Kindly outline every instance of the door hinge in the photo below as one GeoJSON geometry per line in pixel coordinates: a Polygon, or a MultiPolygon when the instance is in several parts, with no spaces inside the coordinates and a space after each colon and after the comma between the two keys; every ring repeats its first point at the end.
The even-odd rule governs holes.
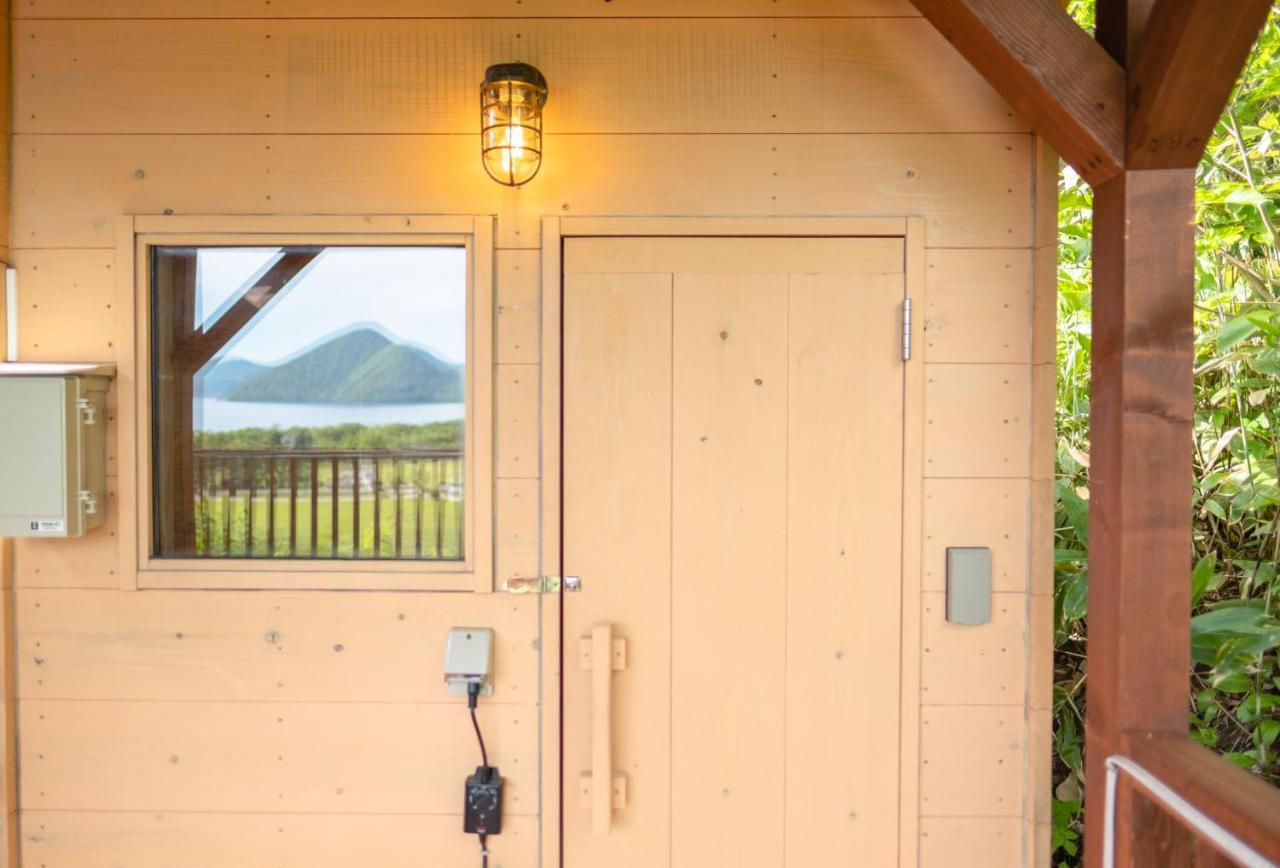
{"type": "Polygon", "coordinates": [[[91,491],[87,490],[78,490],[76,493],[76,499],[78,503],[82,505],[85,514],[92,515],[97,513],[97,499],[91,491]]]}
{"type": "Polygon", "coordinates": [[[83,417],[83,421],[85,425],[92,425],[96,424],[96,407],[93,401],[85,398],[78,398],[75,402],[75,407],[79,410],[83,417]]]}
{"type": "Polygon", "coordinates": [[[912,299],[908,297],[904,299],[902,310],[902,361],[910,361],[912,354],[912,299]]]}
{"type": "Polygon", "coordinates": [[[520,577],[508,579],[503,588],[503,592],[518,594],[542,594],[566,592],[577,592],[581,590],[581,579],[577,576],[542,576],[538,577],[520,577]]]}

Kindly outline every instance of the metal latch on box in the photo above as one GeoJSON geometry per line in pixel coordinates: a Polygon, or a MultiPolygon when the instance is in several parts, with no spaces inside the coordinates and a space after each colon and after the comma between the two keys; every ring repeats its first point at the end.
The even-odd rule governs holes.
{"type": "Polygon", "coordinates": [[[508,593],[521,594],[547,594],[565,592],[577,592],[581,590],[581,579],[577,576],[541,576],[539,577],[520,577],[508,579],[505,584],[503,590],[508,593]]]}
{"type": "Polygon", "coordinates": [[[96,407],[93,401],[85,398],[80,398],[75,401],[75,406],[83,414],[83,421],[85,425],[91,425],[96,424],[96,407]]]}

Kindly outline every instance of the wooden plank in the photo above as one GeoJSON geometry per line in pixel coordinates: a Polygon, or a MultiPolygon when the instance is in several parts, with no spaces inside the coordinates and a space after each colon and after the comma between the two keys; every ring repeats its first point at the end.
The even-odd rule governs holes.
{"type": "MultiPolygon", "coordinates": [[[[462,782],[478,764],[479,752],[463,700],[448,704],[373,703],[44,701],[27,699],[20,706],[21,801],[25,810],[202,811],[406,814],[456,814],[462,782]]],[[[534,816],[537,810],[537,724],[533,707],[481,702],[478,713],[491,760],[505,777],[504,812],[507,816],[534,816]]]]}
{"type": "Polygon", "coordinates": [[[1149,26],[1128,75],[1129,108],[1127,134],[1128,165],[1130,169],[1196,168],[1258,35],[1273,7],[1271,0],[1239,0],[1226,6],[1213,0],[1158,0],[1152,11],[1149,26]]]}
{"type": "Polygon", "coordinates": [[[16,93],[15,128],[22,133],[447,133],[475,136],[477,89],[484,70],[494,57],[515,57],[538,66],[553,84],[548,113],[559,133],[887,132],[1003,132],[1027,130],[1026,125],[924,20],[918,18],[793,20],[695,18],[616,21],[603,20],[248,20],[40,21],[19,23],[16,34],[21,86],[16,93]],[[831,100],[832,92],[858,92],[859,100],[831,100]]]}
{"type": "Polygon", "coordinates": [[[1031,238],[1028,135],[547,136],[547,159],[540,177],[516,196],[488,180],[479,164],[475,140],[467,136],[15,136],[15,247],[114,247],[116,216],[123,213],[241,214],[254,211],[309,214],[497,213],[499,247],[538,247],[540,214],[560,212],[706,215],[921,214],[926,217],[931,245],[953,247],[1029,246],[1031,238]],[[688,179],[680,184],[655,183],[655,175],[688,179]],[[619,172],[619,165],[646,168],[619,172]]]}
{"type": "Polygon", "coordinates": [[[925,472],[927,477],[1026,477],[1029,471],[1030,401],[1030,372],[1027,366],[969,364],[965,365],[926,365],[926,387],[925,472]]]}
{"type": "Polygon", "coordinates": [[[993,590],[997,592],[1025,592],[1028,586],[1026,558],[1028,547],[1027,503],[1030,495],[1027,481],[1020,479],[925,479],[923,516],[924,534],[924,588],[928,591],[946,591],[946,548],[950,546],[985,546],[992,550],[993,590]]]}
{"type": "Polygon", "coordinates": [[[1023,707],[1019,705],[954,705],[924,707],[922,714],[921,812],[923,817],[1021,817],[1023,809],[1023,780],[1027,733],[1023,707]]]}
{"type": "Polygon", "coordinates": [[[497,254],[497,292],[495,354],[498,364],[538,364],[540,359],[540,328],[541,324],[540,289],[540,253],[536,250],[500,250],[497,254]]]}
{"type": "Polygon", "coordinates": [[[994,593],[991,600],[992,622],[981,626],[956,625],[946,622],[946,593],[928,592],[923,595],[922,673],[920,701],[926,705],[969,704],[1010,704],[1022,701],[1026,688],[1028,637],[1027,598],[1026,594],[994,593]]]}
{"type": "MultiPolygon", "coordinates": [[[[24,864],[82,868],[98,868],[103,865],[127,865],[131,868],[170,868],[179,864],[188,868],[279,868],[283,865],[305,865],[309,868],[348,868],[353,865],[376,865],[380,868],[418,868],[426,860],[439,865],[468,865],[480,862],[476,837],[462,834],[462,816],[409,814],[399,815],[212,813],[24,810],[24,864]]],[[[505,818],[502,834],[488,839],[493,864],[536,865],[538,831],[535,817],[511,816],[505,818]]]]}
{"type": "MultiPolygon", "coordinates": [[[[1131,172],[1095,189],[1093,337],[1091,409],[1090,659],[1086,737],[1088,829],[1102,829],[1105,798],[1103,760],[1120,749],[1122,732],[1138,729],[1186,732],[1187,674],[1190,663],[1189,644],[1192,451],[1194,172],[1190,170],[1131,172]]],[[[1086,838],[1090,860],[1100,860],[1100,836],[1095,831],[1086,838]]],[[[1132,863],[1122,837],[1117,864],[1132,863]]],[[[1118,828],[1125,829],[1129,821],[1123,804],[1118,828]]]]}
{"type": "Polygon", "coordinates": [[[1164,782],[1196,808],[1272,861],[1280,862],[1280,794],[1263,780],[1250,774],[1193,741],[1185,733],[1169,732],[1132,733],[1126,740],[1127,754],[1138,764],[1164,782]]]}
{"type": "Polygon", "coordinates": [[[475,18],[602,17],[628,18],[647,17],[872,16],[910,17],[918,14],[907,0],[700,0],[694,5],[685,0],[614,0],[605,6],[595,0],[541,0],[536,4],[526,4],[521,0],[493,0],[479,6],[471,0],[221,0],[213,5],[203,0],[15,0],[14,17],[25,18],[347,18],[360,16],[374,18],[423,18],[446,17],[475,18]]]}
{"type": "MultiPolygon", "coordinates": [[[[0,867],[14,868],[18,866],[19,837],[18,816],[19,804],[17,782],[18,769],[16,740],[17,736],[16,720],[18,701],[16,674],[17,640],[16,641],[13,540],[0,540],[0,867]]],[[[0,350],[5,339],[0,338],[0,350]]]]}
{"type": "Polygon", "coordinates": [[[18,271],[19,311],[19,357],[25,361],[108,362],[116,359],[116,316],[115,255],[111,250],[89,249],[52,252],[35,250],[15,251],[14,266],[18,271]]]}
{"type": "MultiPolygon", "coordinates": [[[[677,863],[699,865],[720,863],[752,868],[770,868],[785,863],[786,710],[789,685],[785,658],[788,538],[787,486],[788,422],[788,346],[779,335],[788,318],[788,277],[784,274],[731,273],[739,266],[711,243],[699,273],[675,274],[673,432],[672,644],[675,661],[671,677],[672,855],[677,863]],[[732,665],[715,668],[712,690],[703,664],[724,655],[732,642],[732,665]]],[[[739,256],[754,242],[736,241],[739,256]]]]}
{"type": "Polygon", "coordinates": [[[1096,184],[1116,175],[1124,167],[1125,78],[1123,69],[1067,15],[1056,0],[1031,0],[1013,5],[1002,0],[913,0],[915,6],[958,48],[960,52],[1088,182],[1096,184]]]}
{"type": "Polygon", "coordinates": [[[1096,39],[1122,67],[1128,68],[1131,60],[1138,52],[1146,32],[1156,0],[1098,0],[1096,11],[1096,39]]]}
{"type": "Polygon", "coordinates": [[[496,628],[495,691],[490,704],[533,704],[537,697],[537,600],[509,595],[492,600],[457,594],[369,593],[326,594],[238,592],[192,594],[179,591],[151,591],[144,594],[112,591],[26,589],[19,595],[20,686],[24,700],[73,699],[343,702],[401,702],[458,704],[447,695],[441,674],[444,639],[450,626],[481,622],[496,628]]]}
{"type": "MultiPolygon", "coordinates": [[[[558,735],[566,789],[563,818],[565,868],[647,868],[670,854],[670,795],[671,627],[672,440],[671,429],[672,337],[672,282],[670,274],[622,275],[569,275],[564,280],[564,359],[563,423],[564,571],[584,577],[582,592],[563,596],[564,640],[570,648],[598,622],[607,621],[638,650],[614,680],[616,717],[614,766],[626,774],[632,796],[607,839],[590,834],[590,816],[571,797],[580,775],[590,769],[590,675],[574,666],[564,673],[563,733],[558,735]]],[[[576,257],[579,240],[565,239],[565,260],[576,257]]]]}
{"type": "Polygon", "coordinates": [[[564,236],[620,236],[709,237],[721,236],[744,237],[858,237],[905,236],[908,232],[908,223],[919,218],[883,217],[717,217],[575,216],[555,219],[564,236]]]}
{"type": "Polygon", "coordinates": [[[565,263],[566,274],[587,273],[583,269],[607,266],[610,274],[633,273],[652,273],[659,258],[663,270],[705,272],[712,267],[709,263],[732,263],[732,270],[739,273],[777,274],[829,272],[874,275],[900,275],[903,271],[903,241],[899,238],[855,238],[833,239],[795,238],[757,238],[745,246],[740,238],[691,238],[638,237],[634,238],[583,238],[574,242],[575,256],[565,263]]]}
{"type": "Polygon", "coordinates": [[[539,481],[535,479],[499,479],[496,483],[495,501],[496,511],[495,561],[496,565],[495,586],[501,590],[511,578],[527,578],[539,575],[539,481]]]}
{"type": "Polygon", "coordinates": [[[1030,360],[1030,341],[1027,326],[1031,316],[1032,282],[1030,251],[997,249],[969,250],[936,249],[929,251],[927,277],[930,288],[925,314],[924,360],[929,363],[1021,363],[1030,360]]]}
{"type": "MultiPolygon", "coordinates": [[[[786,526],[786,694],[785,859],[772,864],[819,865],[833,853],[854,853],[868,865],[895,865],[900,857],[897,834],[886,834],[898,824],[899,756],[893,746],[904,740],[897,703],[877,701],[876,697],[897,697],[903,664],[885,651],[900,642],[903,586],[902,548],[887,542],[902,537],[902,469],[904,388],[898,326],[905,287],[902,275],[853,275],[844,273],[790,275],[787,348],[789,352],[786,526]]],[[[749,484],[765,486],[753,472],[749,484]]],[[[757,677],[761,670],[748,666],[748,676],[757,677]]],[[[737,593],[758,594],[758,590],[744,588],[737,593]]]]}
{"type": "Polygon", "coordinates": [[[538,471],[539,370],[536,365],[498,365],[496,372],[496,477],[502,479],[535,479],[538,471]]]}
{"type": "Polygon", "coordinates": [[[926,817],[921,819],[919,833],[921,843],[919,868],[991,868],[1024,864],[1021,860],[1021,822],[1015,818],[956,818],[926,817]]]}
{"type": "Polygon", "coordinates": [[[120,520],[118,479],[109,478],[107,486],[108,501],[106,523],[80,538],[70,540],[54,539],[22,538],[14,541],[16,556],[16,584],[20,588],[117,588],[120,582],[119,537],[120,520]]]}

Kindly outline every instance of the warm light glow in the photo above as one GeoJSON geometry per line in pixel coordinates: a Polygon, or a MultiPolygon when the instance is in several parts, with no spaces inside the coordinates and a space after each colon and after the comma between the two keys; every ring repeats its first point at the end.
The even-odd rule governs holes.
{"type": "Polygon", "coordinates": [[[510,186],[519,186],[531,180],[539,171],[542,158],[542,109],[547,99],[546,80],[539,71],[528,64],[513,63],[492,66],[488,69],[481,92],[482,128],[482,156],[486,171],[495,181],[510,186]]]}

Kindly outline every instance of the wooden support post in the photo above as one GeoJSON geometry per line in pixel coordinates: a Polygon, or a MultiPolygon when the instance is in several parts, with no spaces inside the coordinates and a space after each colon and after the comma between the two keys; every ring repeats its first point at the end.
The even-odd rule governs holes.
{"type": "MultiPolygon", "coordinates": [[[[1095,189],[1090,521],[1089,656],[1086,739],[1087,777],[1087,865],[1101,866],[1105,786],[1104,760],[1126,750],[1125,735],[1138,729],[1187,733],[1190,655],[1188,622],[1190,601],[1193,381],[1194,169],[1128,171],[1095,189]]],[[[1122,836],[1118,865],[1158,864],[1136,856],[1122,836]]],[[[1128,830],[1132,799],[1121,805],[1119,828],[1128,830]]]]}

